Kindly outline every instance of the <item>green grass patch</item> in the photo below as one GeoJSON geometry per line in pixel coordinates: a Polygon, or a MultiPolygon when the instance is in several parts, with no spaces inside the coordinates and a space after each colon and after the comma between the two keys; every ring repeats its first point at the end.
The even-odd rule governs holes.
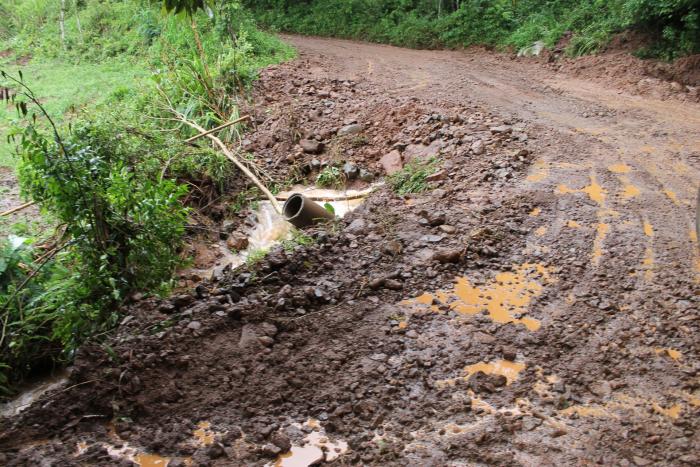
{"type": "Polygon", "coordinates": [[[417,159],[406,164],[402,170],[387,177],[389,184],[393,191],[400,195],[426,192],[429,188],[429,184],[426,179],[430,175],[435,172],[438,162],[436,158],[431,158],[426,160],[421,160],[417,159]]]}
{"type": "MultiPolygon", "coordinates": [[[[75,64],[55,59],[44,62],[37,60],[23,66],[13,65],[0,67],[13,74],[21,70],[27,82],[41,99],[44,106],[51,115],[57,117],[58,121],[66,120],[87,106],[101,102],[115,93],[144,86],[144,82],[150,73],[142,62],[113,61],[99,64],[91,63],[75,64]]],[[[14,106],[3,104],[0,108],[0,166],[15,167],[17,162],[13,154],[14,145],[7,141],[6,135],[13,121],[18,117],[14,106]]]]}

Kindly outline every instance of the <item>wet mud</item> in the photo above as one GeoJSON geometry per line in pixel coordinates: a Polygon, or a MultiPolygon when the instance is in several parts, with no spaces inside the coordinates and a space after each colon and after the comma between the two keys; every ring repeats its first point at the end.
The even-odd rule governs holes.
{"type": "Polygon", "coordinates": [[[105,344],[82,347],[69,374],[69,390],[48,392],[19,415],[0,419],[0,463],[4,465],[311,465],[318,462],[339,465],[696,465],[698,461],[700,397],[697,342],[700,274],[697,241],[691,234],[700,164],[697,104],[640,99],[565,77],[544,87],[547,75],[537,64],[506,62],[480,55],[401,50],[389,47],[312,38],[290,38],[300,49],[300,60],[264,71],[255,91],[255,108],[261,118],[245,144],[272,168],[304,172],[312,181],[325,162],[349,163],[358,190],[372,183],[358,178],[362,169],[377,179],[414,157],[438,156],[439,164],[424,194],[398,196],[386,186],[379,187],[340,221],[304,230],[315,242],[288,249],[274,247],[264,261],[231,269],[167,300],[142,299],[123,310],[129,318],[105,344]]]}

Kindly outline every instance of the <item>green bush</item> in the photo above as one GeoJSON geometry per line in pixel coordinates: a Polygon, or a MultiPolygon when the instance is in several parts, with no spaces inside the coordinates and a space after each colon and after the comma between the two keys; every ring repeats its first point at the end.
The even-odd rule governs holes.
{"type": "MultiPolygon", "coordinates": [[[[50,132],[44,131],[34,118],[24,119],[24,125],[13,130],[13,137],[18,140],[19,167],[18,172],[23,192],[56,219],[61,228],[54,252],[43,256],[48,261],[34,264],[33,257],[15,243],[2,248],[0,293],[1,315],[8,331],[0,345],[0,362],[13,379],[21,376],[42,358],[64,356],[87,338],[114,325],[118,317],[117,308],[130,293],[140,290],[158,290],[167,284],[180,261],[177,252],[181,243],[188,210],[179,202],[188,189],[161,175],[158,161],[168,156],[166,146],[154,136],[117,127],[111,119],[98,114],[101,118],[93,119],[83,118],[62,131],[49,123],[50,132]],[[40,277],[24,271],[36,271],[40,266],[44,272],[40,277]]],[[[28,117],[27,103],[39,104],[30,90],[25,91],[30,101],[18,105],[28,117]]]]}
{"type": "Polygon", "coordinates": [[[649,34],[655,43],[650,50],[656,55],[668,58],[700,52],[700,5],[697,0],[552,0],[545,2],[534,0],[464,0],[457,2],[445,0],[310,0],[302,2],[287,0],[249,0],[244,2],[262,23],[273,29],[308,34],[353,38],[413,47],[460,47],[476,44],[519,49],[541,40],[548,46],[555,44],[565,31],[572,31],[573,38],[569,52],[575,55],[595,52],[605,45],[613,34],[628,29],[638,29],[649,34]]]}

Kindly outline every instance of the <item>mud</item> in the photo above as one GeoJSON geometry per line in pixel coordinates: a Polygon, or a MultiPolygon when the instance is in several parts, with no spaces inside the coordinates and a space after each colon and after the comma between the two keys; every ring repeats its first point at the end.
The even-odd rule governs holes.
{"type": "MultiPolygon", "coordinates": [[[[274,465],[307,452],[302,465],[321,459],[340,465],[683,465],[698,464],[698,287],[700,280],[697,241],[691,236],[699,171],[700,113],[697,104],[645,99],[566,75],[550,81],[541,65],[452,52],[415,51],[326,39],[288,38],[300,49],[300,60],[264,71],[255,93],[256,129],[245,143],[269,169],[313,180],[324,162],[351,163],[380,179],[387,167],[379,161],[393,150],[392,163],[403,163],[413,157],[439,156],[440,165],[426,194],[401,197],[382,186],[340,222],[305,230],[316,242],[287,251],[276,247],[262,262],[230,271],[168,300],[144,299],[129,306],[119,331],[104,344],[81,348],[68,378],[71,389],[47,394],[17,417],[1,419],[0,463],[7,465],[134,465],[137,453],[170,459],[168,465],[274,465]],[[133,447],[132,458],[117,455],[107,446],[133,447]],[[326,450],[313,440],[326,437],[326,450]],[[629,184],[640,191],[629,197],[629,184]]],[[[371,183],[358,177],[349,181],[359,189],[371,183]]]]}

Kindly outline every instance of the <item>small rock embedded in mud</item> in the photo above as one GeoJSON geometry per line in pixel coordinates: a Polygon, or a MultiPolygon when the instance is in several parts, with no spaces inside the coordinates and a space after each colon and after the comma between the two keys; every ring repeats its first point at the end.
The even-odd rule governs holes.
{"type": "Polygon", "coordinates": [[[360,173],[360,169],[355,164],[348,162],[344,164],[343,169],[343,174],[346,178],[348,180],[352,180],[356,179],[359,175],[360,173]]]}
{"type": "Polygon", "coordinates": [[[502,126],[491,127],[490,129],[491,133],[496,134],[507,134],[512,132],[512,127],[508,125],[500,125],[502,126]]]}
{"type": "Polygon", "coordinates": [[[244,235],[240,234],[236,234],[230,236],[227,241],[227,247],[233,251],[240,251],[244,250],[248,247],[249,243],[248,238],[244,235]]]}
{"type": "Polygon", "coordinates": [[[394,279],[386,279],[384,282],[384,287],[393,290],[400,290],[403,288],[403,284],[401,282],[394,279]]]}
{"type": "Polygon", "coordinates": [[[299,140],[299,144],[304,152],[310,154],[316,154],[320,153],[323,149],[323,144],[317,141],[313,140],[305,139],[299,140]]]}
{"type": "Polygon", "coordinates": [[[456,263],[460,261],[461,255],[461,251],[456,249],[452,249],[450,250],[440,250],[435,253],[433,258],[437,261],[441,263],[456,263]]]}
{"type": "Polygon", "coordinates": [[[394,240],[383,243],[379,250],[383,253],[391,256],[395,256],[399,255],[402,251],[402,246],[400,242],[394,240]]]}
{"type": "Polygon", "coordinates": [[[382,157],[379,162],[382,167],[387,175],[391,175],[403,169],[403,164],[402,157],[398,150],[393,150],[382,157]]]}
{"type": "Polygon", "coordinates": [[[200,322],[198,321],[191,321],[187,326],[188,329],[191,329],[196,331],[201,329],[202,326],[200,322]]]}
{"type": "Polygon", "coordinates": [[[358,134],[364,130],[364,126],[361,124],[351,124],[342,127],[337,131],[338,136],[342,136],[354,134],[358,134]]]}
{"type": "Polygon", "coordinates": [[[272,444],[279,448],[283,453],[291,451],[292,444],[289,437],[284,433],[278,432],[273,434],[270,440],[272,444]]]}
{"type": "Polygon", "coordinates": [[[451,225],[445,224],[440,226],[439,225],[440,230],[445,233],[449,234],[453,234],[456,233],[457,228],[451,225]]]}
{"type": "Polygon", "coordinates": [[[439,181],[444,180],[447,178],[447,171],[445,170],[440,170],[426,177],[426,181],[429,182],[439,181]]]}
{"type": "Polygon", "coordinates": [[[473,154],[477,155],[481,155],[484,153],[485,149],[484,144],[482,140],[478,140],[473,143],[472,144],[470,148],[473,154]]]}

